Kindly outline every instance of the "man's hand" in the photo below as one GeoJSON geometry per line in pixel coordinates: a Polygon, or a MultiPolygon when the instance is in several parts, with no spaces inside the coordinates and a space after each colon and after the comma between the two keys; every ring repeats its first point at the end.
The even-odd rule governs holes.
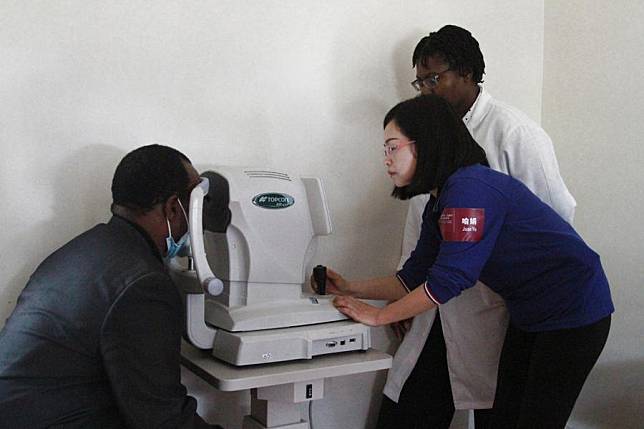
{"type": "Polygon", "coordinates": [[[370,326],[378,326],[381,324],[378,319],[381,309],[367,304],[355,298],[347,296],[337,296],[333,301],[334,306],[341,312],[354,320],[370,326]]]}

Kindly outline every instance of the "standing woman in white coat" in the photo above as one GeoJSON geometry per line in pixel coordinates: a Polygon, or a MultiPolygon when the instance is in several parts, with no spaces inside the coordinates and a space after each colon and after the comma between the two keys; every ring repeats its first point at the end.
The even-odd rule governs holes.
{"type": "MultiPolygon", "coordinates": [[[[416,316],[397,351],[385,386],[378,427],[384,429],[403,421],[416,422],[409,426],[398,425],[394,427],[449,428],[455,409],[475,409],[476,429],[485,428],[494,396],[499,358],[508,318],[505,305],[498,295],[480,282],[438,309],[425,312],[416,316]]],[[[552,142],[544,130],[520,111],[491,97],[482,86],[485,63],[477,40],[466,29],[449,25],[421,39],[414,50],[412,61],[417,78],[412,84],[421,94],[436,94],[449,102],[474,138],[484,148],[490,168],[510,175],[519,180],[571,224],[576,203],[561,178],[552,142]]],[[[431,195],[426,194],[411,198],[405,228],[400,268],[408,258],[420,235],[421,215],[431,195]]]]}

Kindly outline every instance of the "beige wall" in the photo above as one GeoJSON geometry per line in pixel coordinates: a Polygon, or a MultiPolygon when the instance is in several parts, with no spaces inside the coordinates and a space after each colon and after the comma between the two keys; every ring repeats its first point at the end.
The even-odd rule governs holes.
{"type": "Polygon", "coordinates": [[[570,426],[576,428],[641,428],[644,421],[644,295],[643,290],[644,266],[642,262],[644,245],[644,223],[639,219],[644,212],[643,135],[644,88],[640,81],[640,71],[644,69],[644,51],[641,44],[644,39],[644,3],[639,1],[623,1],[609,2],[594,0],[557,1],[547,0],[545,4],[543,114],[543,124],[554,140],[563,175],[578,203],[575,225],[587,242],[600,254],[609,278],[616,309],[608,343],[578,402],[570,426]]]}
{"type": "MultiPolygon", "coordinates": [[[[409,59],[417,39],[449,22],[470,28],[481,43],[487,64],[486,85],[492,94],[521,108],[534,118],[540,119],[543,52],[543,1],[524,0],[388,1],[381,0],[195,1],[116,1],[70,0],[62,2],[0,1],[0,147],[2,151],[0,170],[0,220],[0,321],[7,317],[30,274],[44,257],[77,234],[108,217],[110,179],[118,160],[129,150],[152,141],[176,146],[197,164],[266,165],[320,177],[325,181],[335,227],[334,235],[323,240],[318,259],[350,276],[382,275],[393,271],[398,259],[405,205],[389,197],[390,185],[381,163],[381,119],[396,101],[415,95],[408,83],[414,78],[409,59]]],[[[372,424],[383,377],[364,375],[329,380],[325,397],[313,407],[316,429],[357,428],[372,424]]],[[[247,408],[247,395],[219,394],[185,375],[191,391],[201,397],[200,410],[208,417],[238,428],[241,408],[247,408]]],[[[386,349],[391,341],[384,330],[375,330],[376,346],[386,349]]]]}

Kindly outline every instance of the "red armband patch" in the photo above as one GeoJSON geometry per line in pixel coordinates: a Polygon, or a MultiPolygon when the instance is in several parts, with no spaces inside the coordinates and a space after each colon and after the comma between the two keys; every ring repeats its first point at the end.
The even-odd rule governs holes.
{"type": "Polygon", "coordinates": [[[438,222],[443,240],[448,241],[473,242],[477,242],[482,239],[484,230],[485,210],[482,208],[447,208],[443,210],[438,222]]]}

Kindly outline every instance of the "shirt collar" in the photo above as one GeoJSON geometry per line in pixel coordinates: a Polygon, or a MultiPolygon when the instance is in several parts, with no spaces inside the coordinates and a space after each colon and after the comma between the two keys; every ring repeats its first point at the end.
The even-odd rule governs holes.
{"type": "Polygon", "coordinates": [[[164,261],[156,245],[146,230],[139,225],[129,220],[124,217],[114,214],[113,215],[111,222],[115,219],[117,219],[126,223],[131,226],[143,237],[150,248],[153,254],[162,262],[164,261]]]}
{"type": "Polygon", "coordinates": [[[482,84],[477,84],[479,88],[479,93],[475,101],[470,108],[462,118],[463,122],[468,126],[468,128],[473,126],[481,121],[484,116],[491,97],[485,90],[482,84]]]}

